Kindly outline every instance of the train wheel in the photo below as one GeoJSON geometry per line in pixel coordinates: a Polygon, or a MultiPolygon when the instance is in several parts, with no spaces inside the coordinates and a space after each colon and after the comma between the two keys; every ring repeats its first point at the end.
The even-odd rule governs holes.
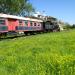
{"type": "Polygon", "coordinates": [[[36,32],[32,31],[31,30],[30,35],[35,35],[35,33],[36,32]]]}
{"type": "Polygon", "coordinates": [[[24,32],[24,33],[27,37],[28,33],[28,32],[24,32]]]}
{"type": "Polygon", "coordinates": [[[2,37],[2,33],[0,33],[0,39],[2,37]]]}
{"type": "Polygon", "coordinates": [[[3,33],[2,36],[4,38],[8,37],[7,36],[7,33],[3,33]]]}
{"type": "Polygon", "coordinates": [[[6,38],[7,34],[8,33],[1,33],[0,36],[0,38],[6,38]]]}

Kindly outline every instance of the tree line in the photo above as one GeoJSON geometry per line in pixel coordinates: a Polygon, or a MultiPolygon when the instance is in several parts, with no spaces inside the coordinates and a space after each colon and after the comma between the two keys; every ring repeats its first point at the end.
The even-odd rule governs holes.
{"type": "Polygon", "coordinates": [[[32,5],[29,1],[30,0],[0,0],[0,13],[10,14],[15,15],[22,15],[23,16],[30,15],[30,13],[34,11],[34,9],[32,5]]]}

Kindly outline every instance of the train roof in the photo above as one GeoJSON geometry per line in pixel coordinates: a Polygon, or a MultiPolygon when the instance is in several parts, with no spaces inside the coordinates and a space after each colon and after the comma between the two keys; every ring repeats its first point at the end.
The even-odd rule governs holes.
{"type": "Polygon", "coordinates": [[[39,22],[43,22],[43,20],[39,19],[35,18],[37,19],[29,17],[23,17],[12,15],[4,14],[0,14],[0,17],[3,18],[8,18],[21,20],[26,20],[39,22]]]}

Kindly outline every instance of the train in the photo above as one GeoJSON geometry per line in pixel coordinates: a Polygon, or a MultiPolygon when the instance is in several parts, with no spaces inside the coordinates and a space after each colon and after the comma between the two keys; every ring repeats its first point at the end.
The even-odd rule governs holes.
{"type": "Polygon", "coordinates": [[[6,14],[0,14],[0,37],[3,36],[7,36],[8,32],[9,33],[13,34],[14,33],[18,34],[23,33],[26,35],[29,33],[31,34],[34,33],[43,32],[56,31],[60,31],[60,28],[57,22],[55,21],[52,22],[51,20],[47,20],[35,17],[25,17],[27,16],[24,17],[12,15],[6,14]]]}

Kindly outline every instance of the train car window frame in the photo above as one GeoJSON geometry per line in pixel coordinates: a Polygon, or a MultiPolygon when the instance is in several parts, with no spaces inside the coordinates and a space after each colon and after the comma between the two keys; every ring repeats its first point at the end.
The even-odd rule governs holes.
{"type": "Polygon", "coordinates": [[[31,20],[30,22],[30,26],[33,26],[33,22],[31,20]]]}
{"type": "Polygon", "coordinates": [[[0,25],[5,25],[5,19],[1,19],[0,17],[0,25]]]}
{"type": "Polygon", "coordinates": [[[27,26],[28,26],[28,20],[24,20],[24,25],[27,26]]]}
{"type": "Polygon", "coordinates": [[[22,26],[23,25],[23,21],[21,20],[19,20],[19,26],[22,26]]]}
{"type": "Polygon", "coordinates": [[[37,25],[34,21],[34,26],[38,26],[37,25]]]}
{"type": "Polygon", "coordinates": [[[38,23],[38,26],[41,26],[41,23],[38,23]]]}

